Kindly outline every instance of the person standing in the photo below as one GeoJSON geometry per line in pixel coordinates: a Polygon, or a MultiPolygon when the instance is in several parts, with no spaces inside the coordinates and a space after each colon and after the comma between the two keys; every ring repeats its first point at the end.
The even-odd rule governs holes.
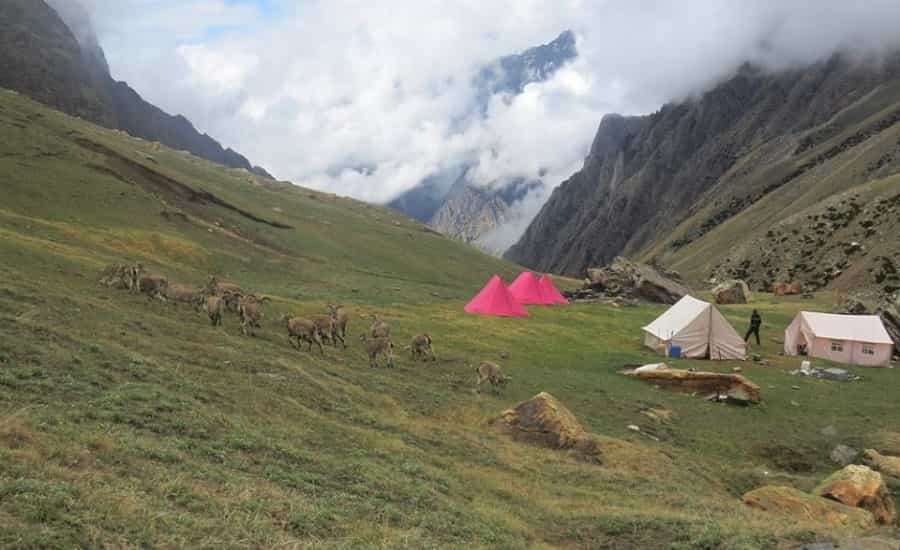
{"type": "Polygon", "coordinates": [[[750,326],[745,336],[745,342],[748,342],[751,335],[755,335],[757,345],[760,345],[760,335],[759,331],[762,321],[762,319],[758,311],[755,308],[752,313],[750,322],[750,326]]]}

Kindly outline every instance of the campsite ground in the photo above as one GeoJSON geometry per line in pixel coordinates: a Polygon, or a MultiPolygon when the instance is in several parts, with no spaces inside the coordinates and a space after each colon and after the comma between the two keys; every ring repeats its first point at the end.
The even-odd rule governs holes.
{"type": "Polygon", "coordinates": [[[758,548],[855,535],[826,525],[754,512],[739,503],[743,491],[775,482],[808,489],[834,469],[827,456],[837,443],[900,450],[897,370],[852,368],[863,381],[841,383],[789,376],[799,360],[778,356],[783,329],[800,308],[830,310],[834,297],[823,293],[814,300],[757,296],[753,304],[721,308],[741,333],[754,306],[764,314],[762,353],[772,364],[677,362],[724,372],[738,366],[762,388],[763,404],[745,408],[705,402],[697,397],[659,390],[616,373],[625,365],[659,360],[641,345],[641,327],[663,311],[663,305],[626,308],[592,305],[532,309],[528,319],[501,319],[464,315],[462,305],[495,271],[509,277],[518,270],[384,210],[280,184],[268,183],[53,113],[17,96],[0,93],[0,163],[5,201],[0,206],[0,526],[0,545],[10,547],[279,547],[425,547],[758,548]],[[217,329],[192,308],[154,302],[95,284],[105,264],[135,259],[175,280],[201,284],[209,273],[220,273],[270,297],[258,337],[241,337],[234,315],[217,329]],[[582,462],[573,455],[513,443],[487,424],[502,410],[542,390],[559,397],[601,441],[602,464],[582,462]],[[292,349],[277,318],[283,313],[319,314],[328,302],[342,302],[352,312],[348,350],[327,349],[324,357],[292,349]],[[358,338],[373,312],[391,321],[397,344],[398,368],[369,369],[358,338]],[[483,359],[498,361],[514,379],[502,395],[475,394],[473,368],[483,359]],[[440,361],[414,365],[400,346],[420,330],[433,334],[440,361]],[[208,192],[241,210],[291,227],[279,229],[204,199],[185,200],[161,183],[168,180],[208,192]],[[673,420],[662,424],[642,413],[648,408],[672,410],[673,420]]]}

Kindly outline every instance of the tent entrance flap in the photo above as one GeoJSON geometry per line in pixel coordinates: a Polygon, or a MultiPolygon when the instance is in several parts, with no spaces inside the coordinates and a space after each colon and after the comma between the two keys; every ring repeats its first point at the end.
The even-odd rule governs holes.
{"type": "Polygon", "coordinates": [[[690,358],[731,359],[744,359],[746,354],[746,346],[743,340],[714,305],[689,296],[685,297],[643,329],[654,338],[645,337],[645,344],[656,349],[661,341],[666,348],[676,344],[682,348],[682,356],[690,358]]]}

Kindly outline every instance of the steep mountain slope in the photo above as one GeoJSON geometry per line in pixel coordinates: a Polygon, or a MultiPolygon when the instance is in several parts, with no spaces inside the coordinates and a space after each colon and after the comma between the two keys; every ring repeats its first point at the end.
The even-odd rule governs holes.
{"type": "MultiPolygon", "coordinates": [[[[608,116],[603,120],[583,169],[556,190],[507,258],[539,269],[582,276],[586,266],[604,264],[618,254],[659,259],[685,271],[696,282],[707,278],[737,252],[735,247],[767,232],[775,224],[803,210],[828,209],[824,202],[838,194],[890,176],[900,170],[894,149],[900,103],[900,55],[876,63],[858,62],[839,55],[810,67],[770,74],[745,65],[738,75],[696,99],[663,107],[658,113],[644,117],[608,116]]],[[[766,287],[779,278],[797,277],[818,287],[832,280],[789,266],[775,266],[770,258],[766,268],[749,277],[756,287],[766,287]]],[[[830,234],[824,242],[807,251],[806,262],[811,265],[826,263],[825,252],[839,246],[839,236],[830,234]]],[[[734,257],[730,264],[741,265],[747,259],[734,257]]],[[[757,253],[759,248],[744,249],[749,256],[757,253]]],[[[860,239],[884,238],[862,233],[860,239]]]]}
{"type": "MultiPolygon", "coordinates": [[[[865,380],[851,385],[784,377],[793,360],[777,356],[778,344],[763,339],[772,367],[741,363],[744,373],[764,388],[765,409],[728,407],[657,389],[616,373],[623,365],[657,360],[642,344],[640,328],[660,313],[660,307],[616,308],[598,305],[532,309],[529,319],[495,319],[463,314],[462,306],[494,272],[510,278],[518,269],[385,209],[250,175],[56,112],[18,94],[0,90],[0,470],[0,546],[14,548],[132,547],[581,548],[776,548],[803,541],[855,536],[854,529],[754,512],[740,502],[741,493],[769,481],[809,488],[834,469],[827,456],[837,442],[890,450],[900,413],[893,405],[900,381],[889,368],[865,372],[865,380]],[[214,328],[202,312],[97,285],[106,264],[137,261],[173,282],[202,284],[212,272],[268,297],[256,337],[242,337],[235,314],[214,328]],[[542,390],[557,396],[599,438],[601,455],[588,457],[513,442],[489,424],[500,412],[542,390]],[[348,348],[309,353],[291,347],[281,314],[313,316],[337,301],[350,311],[348,348]],[[393,325],[397,368],[370,368],[359,338],[376,312],[393,325]],[[485,359],[498,361],[514,379],[499,396],[473,392],[473,365],[485,359]],[[425,365],[411,361],[401,345],[423,330],[435,337],[439,361],[425,365]],[[646,416],[649,409],[672,411],[666,422],[646,416]]],[[[831,307],[828,292],[817,300],[785,300],[722,308],[732,322],[744,321],[753,306],[762,309],[767,330],[786,325],[800,307],[831,307]]]]}
{"type": "MultiPolygon", "coordinates": [[[[473,162],[435,173],[390,202],[389,206],[421,221],[429,223],[437,230],[477,244],[478,238],[504,221],[500,212],[508,210],[512,203],[510,197],[517,200],[532,190],[535,182],[527,182],[520,178],[507,182],[494,182],[489,186],[476,185],[468,176],[478,164],[473,162]],[[471,188],[463,193],[462,186],[471,188]]],[[[551,42],[500,59],[483,68],[475,78],[473,85],[477,92],[476,103],[473,107],[481,117],[485,116],[491,97],[498,94],[515,95],[522,93],[528,84],[547,80],[568,62],[577,57],[576,37],[571,31],[564,31],[551,42]]]]}
{"type": "Polygon", "coordinates": [[[0,2],[0,87],[21,91],[54,108],[107,125],[112,121],[93,87],[92,79],[83,67],[78,42],[63,22],[49,6],[41,1],[18,0],[0,2]]]}
{"type": "Polygon", "coordinates": [[[208,135],[199,133],[183,116],[171,116],[144,100],[124,82],[117,82],[112,78],[103,52],[90,25],[90,18],[76,0],[5,0],[0,6],[0,86],[21,92],[48,105],[108,127],[123,130],[135,136],[163,143],[173,148],[186,151],[232,168],[242,168],[270,178],[266,171],[253,165],[244,157],[230,149],[224,148],[208,135]]]}

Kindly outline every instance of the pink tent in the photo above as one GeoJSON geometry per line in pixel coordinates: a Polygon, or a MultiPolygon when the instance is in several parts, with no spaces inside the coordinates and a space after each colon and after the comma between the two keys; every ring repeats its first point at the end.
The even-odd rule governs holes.
{"type": "Polygon", "coordinates": [[[559,292],[548,275],[544,275],[539,279],[539,284],[542,295],[546,303],[557,304],[569,304],[568,300],[559,292]]]}
{"type": "Polygon", "coordinates": [[[521,304],[528,305],[548,305],[552,303],[545,298],[542,294],[538,279],[533,273],[527,271],[520,274],[513,283],[509,286],[509,290],[515,300],[521,304]]]}
{"type": "Polygon", "coordinates": [[[492,316],[519,317],[528,316],[528,311],[514,299],[500,276],[494,275],[481,291],[465,306],[465,312],[492,316]]]}

